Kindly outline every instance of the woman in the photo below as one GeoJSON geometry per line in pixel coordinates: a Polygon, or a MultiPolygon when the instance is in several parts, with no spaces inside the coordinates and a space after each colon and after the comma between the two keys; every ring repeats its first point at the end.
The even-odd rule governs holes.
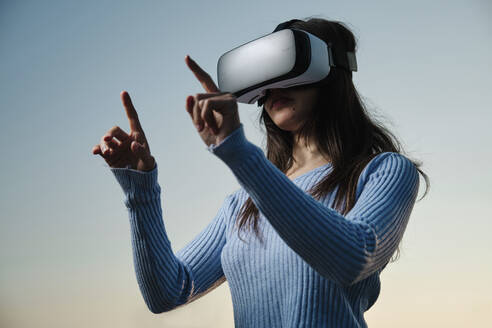
{"type": "MultiPolygon", "coordinates": [[[[231,169],[242,188],[228,195],[215,217],[203,231],[182,249],[174,255],[163,223],[156,163],[128,94],[124,91],[121,96],[130,124],[129,135],[118,127],[111,128],[92,151],[105,159],[123,189],[131,223],[135,270],[141,291],[147,305],[154,314],[169,311],[192,301],[212,290],[227,279],[231,292],[236,327],[367,327],[363,314],[375,303],[380,291],[379,275],[397,251],[418,193],[420,171],[428,183],[428,177],[414,163],[401,153],[400,146],[391,133],[370,119],[360,100],[351,78],[351,72],[340,68],[333,68],[326,83],[283,89],[268,89],[260,118],[267,131],[267,154],[246,139],[239,117],[236,98],[232,94],[220,92],[208,74],[188,56],[184,60],[207,92],[186,97],[186,108],[208,150],[219,158],[231,169]]],[[[355,51],[355,41],[352,34],[343,24],[322,19],[310,19],[306,21],[293,21],[292,27],[304,30],[349,51],[355,51]]]]}

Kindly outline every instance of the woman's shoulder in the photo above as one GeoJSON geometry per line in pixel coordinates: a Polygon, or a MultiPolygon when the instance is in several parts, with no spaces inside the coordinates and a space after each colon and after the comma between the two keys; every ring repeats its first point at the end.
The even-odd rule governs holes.
{"type": "Polygon", "coordinates": [[[375,156],[370,160],[366,166],[366,168],[373,168],[378,167],[382,165],[390,165],[392,167],[395,165],[391,165],[392,163],[400,165],[409,166],[409,165],[414,166],[413,162],[405,155],[397,152],[381,152],[375,156]]]}
{"type": "Polygon", "coordinates": [[[235,190],[227,196],[227,202],[229,206],[230,210],[233,215],[235,215],[239,213],[239,211],[250,196],[244,188],[241,187],[235,190]]]}
{"type": "Polygon", "coordinates": [[[245,188],[240,187],[232,192],[229,196],[231,197],[230,201],[236,203],[236,204],[240,204],[244,203],[249,196],[249,194],[243,189],[245,188]]]}
{"type": "Polygon", "coordinates": [[[417,169],[415,165],[406,155],[396,152],[381,152],[375,156],[367,163],[365,167],[360,174],[360,179],[362,183],[372,176],[376,177],[378,176],[390,174],[398,175],[417,174],[417,169]]]}
{"type": "Polygon", "coordinates": [[[242,204],[245,200],[245,196],[247,199],[247,194],[245,190],[242,188],[238,188],[226,196],[225,201],[229,206],[236,206],[242,204]]]}

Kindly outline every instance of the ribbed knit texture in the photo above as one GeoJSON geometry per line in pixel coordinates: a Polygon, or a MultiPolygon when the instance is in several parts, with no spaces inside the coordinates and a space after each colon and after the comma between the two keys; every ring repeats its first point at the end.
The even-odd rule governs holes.
{"type": "Polygon", "coordinates": [[[345,217],[332,208],[335,194],[331,193],[318,201],[306,192],[332,170],[331,164],[325,164],[291,180],[268,160],[261,149],[247,140],[242,125],[218,145],[211,145],[205,148],[219,158],[230,168],[242,188],[228,195],[216,215],[202,232],[174,255],[164,225],[161,207],[161,190],[157,180],[157,163],[153,171],[143,172],[127,168],[111,168],[124,193],[131,226],[134,266],[138,283],[147,307],[154,313],[169,311],[214,288],[227,279],[232,297],[235,327],[367,327],[363,314],[375,303],[380,291],[380,274],[395,251],[403,235],[416,199],[419,185],[418,172],[412,162],[401,154],[390,152],[380,153],[366,165],[358,180],[355,205],[345,217]],[[241,241],[235,223],[242,205],[250,195],[260,212],[259,227],[264,244],[251,232],[241,231],[241,241]]]}

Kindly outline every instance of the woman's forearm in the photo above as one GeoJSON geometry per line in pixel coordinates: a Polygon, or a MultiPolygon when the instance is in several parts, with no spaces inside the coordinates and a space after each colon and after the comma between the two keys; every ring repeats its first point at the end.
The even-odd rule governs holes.
{"type": "Polygon", "coordinates": [[[171,245],[166,233],[162,217],[160,193],[161,189],[157,182],[157,166],[152,172],[140,172],[135,170],[115,168],[111,169],[123,189],[125,196],[125,204],[128,210],[130,222],[133,257],[136,276],[140,290],[149,309],[154,313],[159,313],[173,309],[181,295],[186,293],[191,287],[190,278],[185,269],[184,265],[177,259],[172,250],[171,245]]]}
{"type": "Polygon", "coordinates": [[[184,247],[174,254],[164,226],[161,204],[160,188],[157,182],[157,164],[153,171],[143,172],[134,170],[113,168],[112,170],[123,190],[125,195],[125,204],[128,209],[131,227],[133,255],[136,276],[141,292],[148,307],[153,313],[165,312],[196,299],[225,280],[221,264],[220,256],[225,242],[226,218],[230,215],[229,208],[233,195],[226,197],[216,215],[202,231],[184,247]]]}

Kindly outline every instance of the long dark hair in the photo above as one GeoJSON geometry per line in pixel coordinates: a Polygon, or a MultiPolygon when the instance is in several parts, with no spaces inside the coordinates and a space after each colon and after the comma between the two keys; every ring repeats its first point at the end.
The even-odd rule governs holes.
{"type": "MultiPolygon", "coordinates": [[[[343,215],[349,212],[355,204],[356,189],[360,173],[371,159],[383,152],[404,153],[401,144],[394,135],[377,120],[369,115],[352,81],[352,72],[341,68],[333,67],[325,84],[320,86],[322,95],[311,114],[299,131],[299,138],[315,144],[323,155],[331,160],[332,171],[308,191],[317,200],[338,187],[333,208],[343,215]]],[[[271,119],[263,105],[259,119],[266,129],[267,141],[267,158],[280,170],[285,173],[291,168],[294,162],[293,155],[294,140],[291,132],[280,129],[271,119]]],[[[332,42],[333,46],[342,50],[355,52],[356,42],[353,34],[344,23],[318,18],[312,18],[306,21],[296,21],[289,26],[314,34],[326,42],[332,42]]],[[[258,228],[259,211],[249,196],[242,206],[236,223],[240,240],[240,230],[252,227],[257,237],[262,240],[258,228]]],[[[421,199],[427,194],[430,183],[427,175],[419,168],[423,163],[409,158],[426,181],[426,190],[421,199]]],[[[399,256],[399,246],[396,251],[396,257],[390,261],[395,261],[399,256]]]]}

